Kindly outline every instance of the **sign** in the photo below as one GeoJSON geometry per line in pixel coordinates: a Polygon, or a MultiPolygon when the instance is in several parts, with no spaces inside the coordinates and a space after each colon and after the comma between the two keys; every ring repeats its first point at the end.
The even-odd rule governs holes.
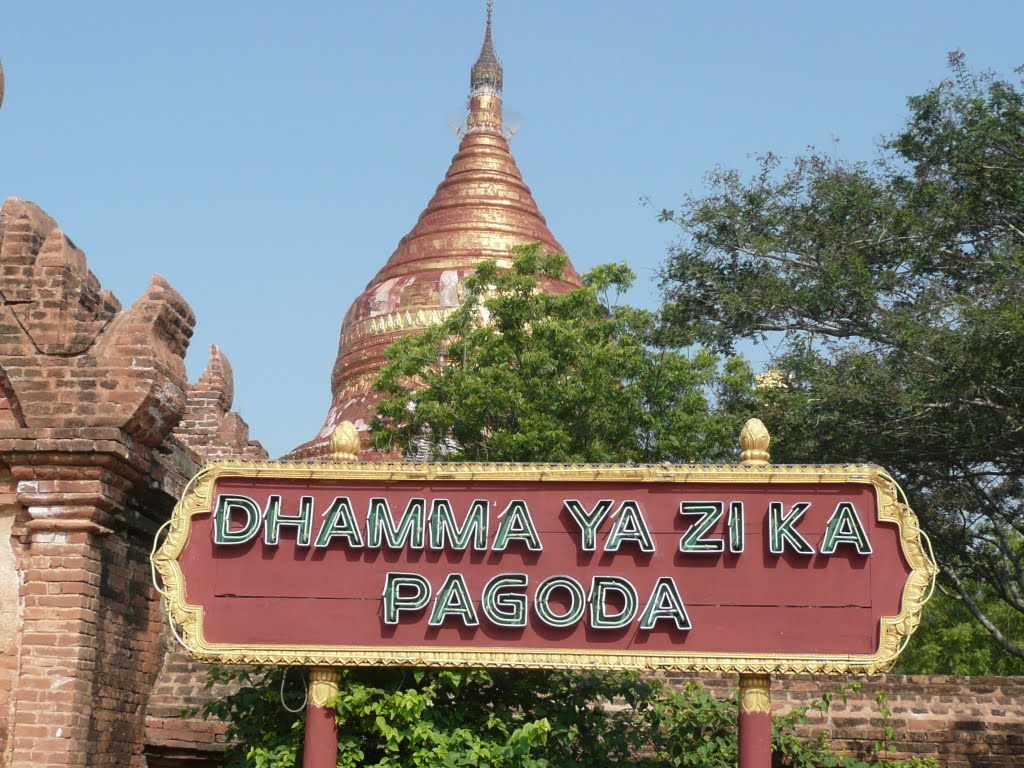
{"type": "Polygon", "coordinates": [[[175,510],[169,534],[154,559],[167,593],[170,615],[185,646],[200,659],[226,662],[367,665],[380,664],[562,668],[668,668],[752,672],[881,670],[890,665],[916,625],[936,570],[922,543],[916,518],[884,471],[874,466],[651,466],[312,464],[228,462],[207,466],[175,510]]]}

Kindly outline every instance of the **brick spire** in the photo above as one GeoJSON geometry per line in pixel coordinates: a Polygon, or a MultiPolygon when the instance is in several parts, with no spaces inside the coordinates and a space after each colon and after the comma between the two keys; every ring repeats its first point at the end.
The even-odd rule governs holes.
{"type": "MultiPolygon", "coordinates": [[[[295,449],[288,458],[328,459],[330,434],[345,420],[353,422],[364,439],[380,398],[372,386],[379,370],[386,362],[385,348],[400,337],[439,323],[460,304],[463,296],[462,282],[481,260],[494,259],[508,266],[512,247],[539,241],[546,253],[560,253],[564,251],[551,232],[517,166],[502,128],[501,89],[503,73],[491,40],[491,4],[482,50],[472,70],[466,130],[445,176],[411,231],[403,237],[388,261],[348,309],[342,325],[337,359],[332,374],[332,404],[322,429],[313,440],[295,449]]],[[[569,263],[562,278],[544,283],[545,290],[561,294],[581,285],[580,276],[569,263]]]]}

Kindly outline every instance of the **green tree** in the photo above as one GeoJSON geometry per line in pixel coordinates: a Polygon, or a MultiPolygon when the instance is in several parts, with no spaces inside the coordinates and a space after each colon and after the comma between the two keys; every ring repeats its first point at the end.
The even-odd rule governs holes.
{"type": "Polygon", "coordinates": [[[726,169],[712,173],[708,193],[686,199],[678,211],[663,211],[662,217],[679,225],[682,235],[663,268],[664,316],[680,343],[702,342],[729,351],[738,340],[782,334],[782,352],[774,362],[781,386],[761,389],[759,410],[775,437],[777,461],[876,461],[896,473],[937,548],[944,590],[959,599],[1005,652],[1024,659],[1019,630],[1024,613],[1024,520],[1021,507],[1024,477],[1024,170],[1024,100],[1019,81],[971,73],[958,52],[950,56],[951,78],[909,101],[910,114],[904,129],[886,141],[875,163],[851,163],[811,152],[784,168],[777,157],[767,154],[751,179],[726,169]]]}
{"type": "MultiPolygon", "coordinates": [[[[951,674],[1024,675],[1024,659],[1014,655],[997,642],[975,618],[963,602],[941,593],[931,599],[920,625],[893,670],[897,673],[916,674],[951,674]]],[[[979,590],[975,599],[981,603],[983,612],[998,626],[1004,627],[1010,641],[1017,646],[1024,644],[1024,623],[1014,616],[1013,608],[979,590]]]]}
{"type": "Polygon", "coordinates": [[[519,248],[510,270],[499,270],[494,262],[484,262],[465,282],[465,302],[444,322],[417,335],[406,336],[388,349],[389,362],[381,372],[376,387],[390,398],[382,403],[372,430],[378,446],[413,453],[424,440],[432,444],[432,455],[472,461],[634,462],[734,460],[734,446],[750,400],[752,376],[749,367],[736,358],[724,363],[704,349],[686,355],[654,344],[656,316],[649,312],[615,304],[617,296],[631,285],[633,274],[623,265],[605,265],[586,274],[583,288],[559,295],[537,289],[562,274],[565,256],[543,255],[536,244],[519,248]]]}

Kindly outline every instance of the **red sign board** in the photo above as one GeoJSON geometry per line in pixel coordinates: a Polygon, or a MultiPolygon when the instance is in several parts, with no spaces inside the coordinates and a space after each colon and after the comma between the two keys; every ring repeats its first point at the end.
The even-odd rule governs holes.
{"type": "Polygon", "coordinates": [[[522,465],[224,464],[206,468],[176,511],[171,531],[155,560],[167,590],[171,614],[185,645],[199,658],[272,663],[458,665],[549,667],[665,667],[743,671],[837,671],[881,669],[890,664],[915,626],[935,568],[922,546],[916,520],[885,473],[875,467],[593,467],[522,465]]]}

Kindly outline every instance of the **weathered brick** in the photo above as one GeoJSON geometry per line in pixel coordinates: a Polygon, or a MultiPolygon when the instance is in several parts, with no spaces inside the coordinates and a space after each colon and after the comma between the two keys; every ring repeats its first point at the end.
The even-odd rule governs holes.
{"type": "MultiPolygon", "coordinates": [[[[0,763],[11,768],[67,766],[144,766],[144,712],[164,654],[163,620],[150,583],[148,535],[134,528],[139,521],[162,521],[204,452],[201,435],[186,445],[170,434],[185,410],[187,386],[182,359],[195,321],[190,308],[161,277],[155,276],[141,299],[125,311],[87,268],[85,257],[38,206],[11,199],[0,210],[0,287],[6,299],[0,310],[0,502],[17,513],[10,545],[15,554],[21,627],[0,658],[0,763]]],[[[238,449],[253,457],[266,455],[246,434],[238,449]]],[[[227,452],[232,444],[221,435],[216,451],[227,452]]]]}

